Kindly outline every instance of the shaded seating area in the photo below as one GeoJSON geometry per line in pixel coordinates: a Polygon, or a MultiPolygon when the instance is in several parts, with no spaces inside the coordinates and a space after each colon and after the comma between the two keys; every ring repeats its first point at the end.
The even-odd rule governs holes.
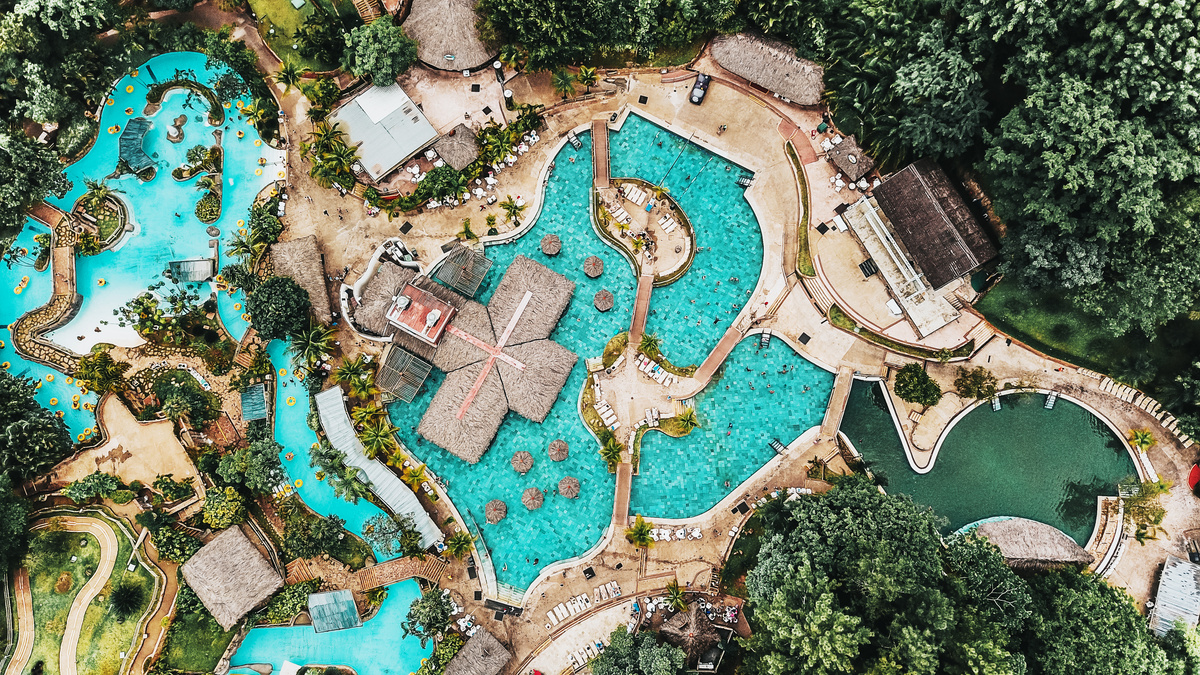
{"type": "Polygon", "coordinates": [[[122,131],[119,140],[119,160],[125,163],[134,174],[139,173],[154,166],[154,160],[143,150],[143,141],[145,135],[153,125],[151,121],[143,117],[138,117],[130,120],[122,131]]]}
{"type": "Polygon", "coordinates": [[[493,635],[485,629],[481,629],[469,639],[454,657],[446,665],[443,675],[498,675],[513,658],[512,653],[493,635]]]}
{"type": "Polygon", "coordinates": [[[473,298],[492,265],[492,261],[481,251],[476,251],[460,245],[449,253],[435,274],[437,279],[464,296],[473,298]]]}
{"type": "Polygon", "coordinates": [[[329,632],[359,627],[362,623],[351,591],[343,589],[333,591],[309,594],[307,604],[315,633],[329,632]]]}
{"type": "Polygon", "coordinates": [[[432,367],[431,363],[396,345],[389,345],[384,352],[376,379],[377,386],[395,399],[409,403],[414,399],[431,371],[432,367]]]}

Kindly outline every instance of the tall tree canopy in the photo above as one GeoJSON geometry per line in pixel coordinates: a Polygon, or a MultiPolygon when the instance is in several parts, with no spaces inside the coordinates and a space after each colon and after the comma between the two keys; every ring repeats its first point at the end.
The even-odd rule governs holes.
{"type": "MultiPolygon", "coordinates": [[[[22,134],[0,131],[0,241],[15,237],[25,225],[27,209],[51,194],[61,198],[73,186],[62,171],[62,166],[55,154],[47,148],[40,146],[22,134]]],[[[0,19],[0,31],[3,31],[3,19],[0,19]]],[[[0,33],[0,46],[3,39],[0,33]]]]}
{"type": "Polygon", "coordinates": [[[0,472],[18,481],[32,477],[49,469],[69,454],[72,446],[71,436],[62,420],[40,405],[34,398],[34,382],[14,376],[5,370],[0,370],[0,472]]]}
{"type": "Polygon", "coordinates": [[[346,48],[341,64],[356,75],[370,74],[377,85],[382,86],[389,84],[399,75],[403,73],[417,61],[417,42],[406,35],[402,27],[385,18],[375,21],[368,25],[358,27],[345,35],[346,48]]]}
{"type": "Polygon", "coordinates": [[[29,539],[28,525],[30,508],[27,502],[15,494],[13,483],[7,475],[0,473],[0,570],[8,570],[25,552],[29,539]]]}
{"type": "Polygon", "coordinates": [[[308,293],[289,277],[277,276],[268,279],[249,295],[246,305],[254,327],[264,340],[282,339],[299,332],[309,325],[309,314],[311,303],[308,293]]]}

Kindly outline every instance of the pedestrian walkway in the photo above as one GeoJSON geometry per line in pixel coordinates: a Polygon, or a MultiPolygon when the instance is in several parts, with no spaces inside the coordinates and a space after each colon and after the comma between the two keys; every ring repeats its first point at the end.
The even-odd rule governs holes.
{"type": "Polygon", "coordinates": [[[616,484],[614,502],[612,524],[623,531],[628,524],[632,477],[632,464],[625,461],[617,465],[616,478],[616,484]]]}
{"type": "Polygon", "coordinates": [[[831,440],[835,437],[845,412],[853,382],[854,370],[848,366],[842,365],[838,369],[828,408],[821,427],[819,440],[831,440]]]}
{"type": "Polygon", "coordinates": [[[608,128],[606,120],[600,119],[592,120],[594,188],[610,188],[610,172],[608,128]]]}
{"type": "Polygon", "coordinates": [[[21,675],[24,671],[32,654],[35,633],[31,591],[28,573],[25,568],[20,568],[15,572],[13,588],[14,597],[17,613],[17,620],[18,640],[12,658],[5,671],[5,675],[21,675]]]}
{"type": "Polygon", "coordinates": [[[644,332],[649,308],[651,294],[655,278],[653,274],[644,274],[639,276],[629,338],[629,344],[637,346],[644,332]]]}
{"type": "Polygon", "coordinates": [[[115,567],[118,545],[115,533],[108,525],[92,518],[61,517],[58,521],[67,532],[83,532],[93,535],[99,542],[101,556],[95,572],[75,597],[69,610],[59,655],[59,675],[77,675],[77,648],[86,612],[92,602],[104,589],[115,567]]]}
{"type": "Polygon", "coordinates": [[[358,590],[366,591],[377,587],[384,586],[414,577],[420,577],[436,585],[440,580],[446,569],[446,563],[435,557],[428,557],[423,561],[413,558],[396,558],[358,571],[353,578],[358,590]]]}

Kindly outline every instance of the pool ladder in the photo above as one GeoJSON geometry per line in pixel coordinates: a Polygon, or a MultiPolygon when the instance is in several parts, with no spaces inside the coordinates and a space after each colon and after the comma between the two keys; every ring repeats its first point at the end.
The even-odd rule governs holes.
{"type": "Polygon", "coordinates": [[[1044,409],[1049,410],[1053,410],[1058,397],[1058,391],[1051,391],[1049,395],[1048,395],[1044,404],[1044,409]]]}
{"type": "Polygon", "coordinates": [[[997,411],[1001,410],[1001,404],[999,396],[994,396],[991,400],[992,411],[997,411]]]}

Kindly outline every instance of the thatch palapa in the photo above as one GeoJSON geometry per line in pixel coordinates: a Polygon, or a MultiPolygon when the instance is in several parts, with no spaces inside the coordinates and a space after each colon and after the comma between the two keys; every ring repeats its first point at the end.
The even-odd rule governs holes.
{"type": "Polygon", "coordinates": [[[574,499],[578,497],[580,492],[580,483],[578,479],[571,476],[563,477],[559,482],[558,489],[559,494],[570,499],[574,499]]]}
{"type": "Polygon", "coordinates": [[[476,143],[476,135],[466,124],[460,123],[436,141],[433,148],[444,161],[458,171],[462,171],[479,157],[479,150],[476,143]]]}
{"type": "Polygon", "coordinates": [[[711,51],[714,58],[721,67],[769,91],[780,95],[799,105],[814,106],[819,104],[824,90],[823,69],[820,65],[795,56],[795,50],[782,42],[747,33],[720,35],[712,41],[711,51]]]}
{"type": "MultiPolygon", "coordinates": [[[[448,331],[443,336],[433,359],[433,365],[444,372],[451,372],[482,361],[487,358],[487,354],[476,346],[448,331]]],[[[494,345],[497,340],[486,308],[477,302],[469,301],[463,305],[452,321],[451,326],[472,336],[489,345],[494,345]]]]}
{"type": "Polygon", "coordinates": [[[509,407],[498,374],[492,369],[461,420],[457,416],[468,394],[482,371],[483,364],[475,364],[449,373],[430,403],[416,430],[420,435],[469,463],[477,463],[490,446],[509,407]]]}
{"type": "Polygon", "coordinates": [[[417,54],[419,59],[432,68],[452,71],[473,70],[489,62],[497,53],[480,39],[476,26],[478,18],[475,12],[476,0],[413,0],[404,27],[405,33],[417,42],[417,54]],[[447,59],[447,55],[453,56],[453,60],[447,59]]]}
{"type": "Polygon", "coordinates": [[[497,524],[507,516],[507,507],[505,503],[497,498],[488,502],[485,508],[485,514],[486,522],[490,524],[497,524]]]}
{"type": "Polygon", "coordinates": [[[465,643],[459,651],[446,665],[443,675],[498,675],[512,659],[513,655],[486,629],[481,629],[465,643]]]}
{"type": "Polygon", "coordinates": [[[194,590],[201,601],[225,631],[232,629],[241,618],[271,597],[284,583],[280,575],[237,526],[224,530],[203,547],[182,566],[182,573],[188,585],[194,590]]]}
{"type": "MultiPolygon", "coordinates": [[[[352,306],[350,318],[361,331],[380,337],[388,337],[399,330],[387,320],[386,313],[393,302],[393,297],[417,275],[415,270],[392,263],[381,263],[373,275],[364,286],[356,304],[352,306]]],[[[433,349],[424,346],[417,354],[427,360],[433,357],[433,349]]]]}
{"type": "Polygon", "coordinates": [[[1029,569],[1046,569],[1066,564],[1087,565],[1094,561],[1094,557],[1063,532],[1050,525],[1024,518],[1009,518],[983,523],[974,528],[974,533],[987,539],[998,547],[1007,564],[1014,568],[1029,569]]]}
{"type": "Polygon", "coordinates": [[[512,457],[511,462],[513,469],[523,475],[532,469],[534,461],[532,455],[526,451],[516,451],[512,457]]]}
{"type": "Polygon", "coordinates": [[[557,255],[561,250],[562,246],[560,238],[554,234],[547,234],[541,241],[541,249],[543,253],[549,256],[557,255]]]}
{"type": "Polygon", "coordinates": [[[525,370],[520,370],[503,361],[497,361],[497,366],[508,400],[509,409],[534,422],[543,422],[552,408],[578,359],[577,355],[559,344],[548,340],[536,340],[505,350],[512,356],[525,365],[525,370]]]}
{"type": "Polygon", "coordinates": [[[517,255],[494,291],[487,307],[492,323],[498,334],[503,332],[527,291],[533,293],[507,343],[513,345],[533,340],[548,338],[567,309],[575,290],[575,284],[562,275],[527,257],[517,255]]]}
{"type": "Polygon", "coordinates": [[[687,655],[688,662],[693,662],[719,641],[719,636],[697,601],[689,604],[686,612],[681,612],[671,617],[662,624],[661,633],[667,641],[683,649],[687,655]]]}
{"type": "Polygon", "coordinates": [[[548,452],[551,460],[558,462],[563,461],[567,459],[569,450],[568,445],[563,439],[555,439],[549,446],[548,452]]]}
{"type": "Polygon", "coordinates": [[[541,507],[544,501],[544,496],[540,489],[532,487],[525,490],[522,496],[522,502],[525,507],[530,510],[535,510],[541,507]]]}
{"type": "Polygon", "coordinates": [[[324,276],[323,256],[314,234],[302,238],[274,244],[271,248],[271,260],[276,275],[291,277],[300,286],[308,292],[314,314],[319,321],[327,324],[332,320],[331,308],[324,276]]]}
{"type": "Polygon", "coordinates": [[[590,278],[598,278],[603,273],[604,267],[603,260],[596,256],[589,256],[584,263],[584,270],[586,275],[590,278]]]}
{"type": "Polygon", "coordinates": [[[596,309],[602,312],[606,312],[612,309],[614,305],[614,296],[608,289],[602,289],[595,294],[594,299],[594,305],[596,309]]]}

